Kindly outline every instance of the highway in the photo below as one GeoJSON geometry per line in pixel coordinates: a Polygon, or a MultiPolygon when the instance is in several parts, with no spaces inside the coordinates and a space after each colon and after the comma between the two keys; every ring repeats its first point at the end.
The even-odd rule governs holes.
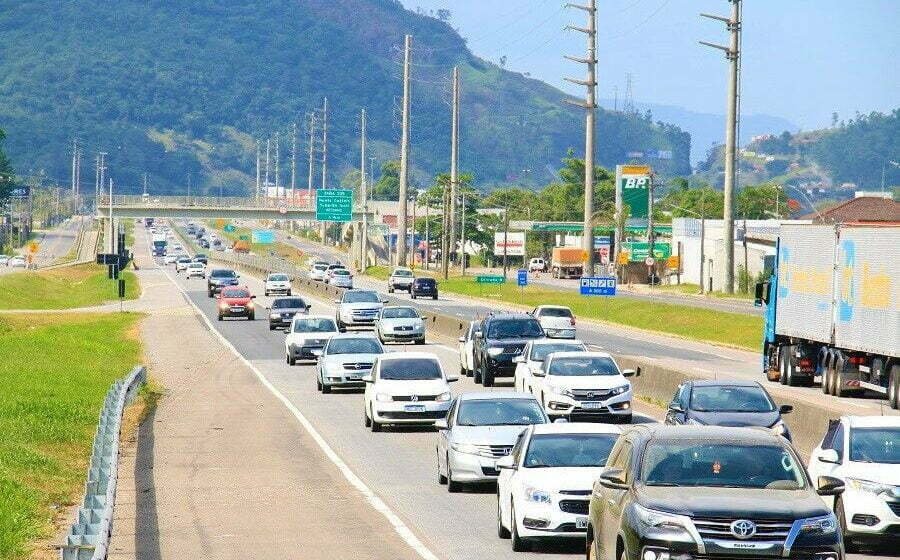
{"type": "MultiPolygon", "coordinates": [[[[77,238],[81,223],[82,217],[76,216],[66,220],[54,228],[41,232],[35,241],[39,244],[38,252],[34,255],[34,264],[39,268],[52,264],[55,260],[68,254],[77,238]]],[[[0,267],[0,275],[20,270],[7,267],[0,267]]],[[[23,254],[28,250],[24,248],[16,252],[23,254]]]]}
{"type": "MultiPolygon", "coordinates": [[[[775,398],[782,395],[798,398],[815,405],[827,402],[852,414],[876,414],[896,415],[900,413],[887,407],[884,400],[871,397],[840,398],[823,394],[818,385],[811,387],[791,387],[766,382],[761,370],[759,354],[652,333],[615,325],[578,321],[577,336],[595,349],[603,350],[617,355],[643,359],[669,368],[705,378],[727,377],[761,381],[775,398]]],[[[412,301],[407,294],[383,294],[392,303],[401,302],[428,311],[457,316],[466,321],[481,317],[492,311],[515,308],[498,302],[491,304],[470,300],[454,294],[441,294],[437,301],[417,299],[412,301]]],[[[346,263],[347,255],[338,251],[304,239],[284,236],[283,240],[311,255],[317,255],[328,261],[341,260],[346,263]]],[[[386,283],[357,275],[354,279],[356,287],[386,291],[386,283]]]]}
{"type": "MultiPolygon", "coordinates": [[[[285,363],[282,331],[269,331],[267,320],[246,321],[242,319],[216,321],[215,300],[207,297],[205,280],[185,280],[170,266],[165,268],[169,277],[209,321],[214,329],[280,394],[303,415],[353,473],[364,481],[437,558],[468,560],[475,558],[529,558],[550,552],[555,559],[584,558],[581,541],[552,543],[525,554],[512,552],[508,541],[499,539],[496,534],[496,499],[494,486],[477,487],[461,494],[451,494],[437,483],[435,451],[436,433],[431,429],[393,428],[381,433],[372,433],[363,426],[363,397],[360,391],[338,391],[327,396],[316,392],[314,364],[308,363],[291,367],[285,363]]],[[[437,355],[448,372],[459,370],[454,342],[430,338],[424,349],[437,355]]],[[[257,306],[266,307],[271,299],[262,296],[262,281],[243,273],[241,279],[257,297],[257,306]]],[[[651,422],[662,411],[637,402],[636,422],[651,422]]],[[[312,306],[311,313],[335,314],[332,302],[304,296],[312,306]]],[[[463,304],[442,299],[436,303],[416,302],[422,308],[433,307],[471,309],[463,304]]],[[[455,393],[484,389],[474,384],[470,378],[462,378],[453,388],[455,393]]],[[[508,391],[509,379],[502,379],[500,387],[487,390],[508,391]]],[[[402,351],[409,347],[393,344],[388,351],[402,351]]],[[[592,336],[593,331],[583,329],[582,335],[592,336]]],[[[850,559],[863,557],[849,554],[850,559]]]]}

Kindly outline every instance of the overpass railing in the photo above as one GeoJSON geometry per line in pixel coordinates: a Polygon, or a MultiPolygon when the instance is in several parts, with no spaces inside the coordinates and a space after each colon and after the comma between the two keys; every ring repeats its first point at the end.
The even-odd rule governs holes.
{"type": "MultiPolygon", "coordinates": [[[[121,207],[176,208],[194,207],[203,208],[225,208],[274,209],[285,208],[293,210],[313,210],[315,201],[313,196],[312,202],[291,200],[283,198],[261,197],[257,199],[253,197],[222,197],[200,196],[149,196],[145,197],[141,195],[112,195],[113,208],[121,207]]],[[[110,206],[110,195],[104,195],[99,198],[99,211],[110,206]]]]}

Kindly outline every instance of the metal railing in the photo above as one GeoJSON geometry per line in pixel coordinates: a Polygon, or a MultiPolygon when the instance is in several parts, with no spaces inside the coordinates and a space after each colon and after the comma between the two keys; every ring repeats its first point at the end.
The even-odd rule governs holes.
{"type": "Polygon", "coordinates": [[[138,389],[146,380],[146,368],[137,365],[125,378],[115,382],[107,393],[94,440],[83,500],[64,542],[59,548],[61,560],[106,560],[112,527],[117,481],[120,432],[124,407],[134,399],[138,389]]]}
{"type": "MultiPolygon", "coordinates": [[[[116,207],[180,208],[190,207],[205,208],[235,208],[258,209],[272,209],[287,208],[293,210],[313,210],[315,206],[315,196],[307,200],[292,200],[284,198],[262,197],[258,199],[253,197],[221,197],[199,196],[152,196],[144,197],[140,195],[113,195],[112,198],[114,215],[116,207]]],[[[110,195],[104,195],[99,198],[98,212],[102,212],[109,207],[110,195]]]]}

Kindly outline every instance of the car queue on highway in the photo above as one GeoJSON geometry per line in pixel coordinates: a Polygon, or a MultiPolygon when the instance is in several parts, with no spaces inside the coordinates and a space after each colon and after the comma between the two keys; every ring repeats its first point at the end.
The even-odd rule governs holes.
{"type": "MultiPolygon", "coordinates": [[[[358,399],[360,426],[374,432],[405,425],[435,427],[434,464],[435,481],[453,493],[495,485],[497,535],[517,551],[529,550],[545,540],[566,539],[584,543],[586,557],[619,560],[661,560],[716,557],[743,554],[838,560],[860,540],[888,538],[900,530],[900,422],[890,418],[862,422],[849,416],[830,428],[805,469],[781,417],[792,410],[778,405],[760,384],[743,382],[684,383],[674,395],[663,424],[631,427],[634,395],[630,380],[642,372],[620,368],[610,353],[594,351],[575,337],[575,318],[566,307],[544,305],[530,313],[493,313],[473,322],[458,342],[459,372],[485,389],[457,394],[450,388],[460,379],[435,352],[391,348],[392,343],[427,344],[421,310],[411,305],[391,305],[376,291],[346,287],[332,314],[314,313],[304,298],[293,293],[290,281],[273,274],[264,280],[265,295],[279,293],[266,307],[269,330],[284,334],[284,361],[290,365],[304,362],[315,367],[314,382],[321,398],[358,399]],[[506,377],[511,381],[514,391],[494,391],[496,380],[506,377]],[[851,467],[854,462],[878,467],[868,469],[869,480],[851,467]],[[679,489],[691,487],[691,501],[679,489]],[[363,388],[362,396],[346,391],[363,388]]],[[[239,316],[254,321],[260,303],[233,269],[211,267],[206,273],[208,297],[216,297],[219,321],[239,316]]],[[[340,263],[314,262],[308,277],[337,286],[334,276],[353,276],[340,263]]],[[[389,293],[402,288],[412,293],[415,280],[399,269],[391,276],[389,293]]],[[[176,274],[197,272],[192,258],[179,270],[175,259],[176,274]]]]}

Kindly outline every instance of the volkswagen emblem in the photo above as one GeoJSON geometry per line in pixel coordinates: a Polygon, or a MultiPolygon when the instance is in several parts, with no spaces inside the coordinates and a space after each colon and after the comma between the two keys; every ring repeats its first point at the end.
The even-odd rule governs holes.
{"type": "MultiPolygon", "coordinates": [[[[410,399],[413,402],[417,402],[418,400],[418,396],[416,395],[412,395],[410,399]]],[[[754,530],[755,532],[755,528],[754,526],[754,530]]]]}
{"type": "Polygon", "coordinates": [[[593,392],[588,392],[586,395],[586,396],[588,399],[592,399],[595,397],[595,393],[593,392]]]}
{"type": "Polygon", "coordinates": [[[757,528],[756,524],[749,520],[740,519],[730,523],[730,531],[737,539],[748,539],[752,537],[756,534],[757,528]]]}

